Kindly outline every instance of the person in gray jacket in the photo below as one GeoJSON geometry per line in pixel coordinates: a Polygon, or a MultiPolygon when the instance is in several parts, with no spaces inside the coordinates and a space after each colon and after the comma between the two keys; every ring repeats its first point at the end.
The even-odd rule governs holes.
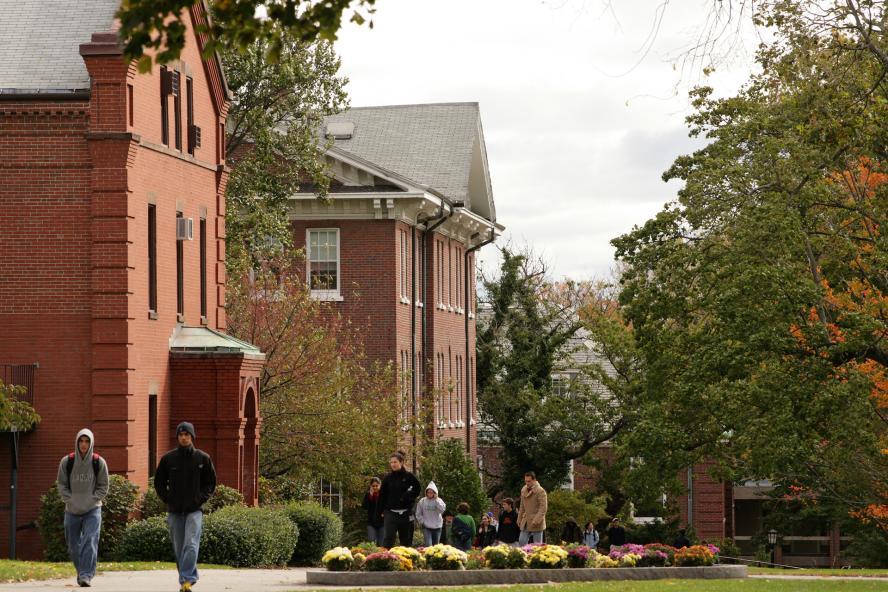
{"type": "Polygon", "coordinates": [[[442,515],[446,508],[446,504],[438,495],[438,490],[436,484],[432,481],[428,485],[425,491],[425,496],[419,500],[416,506],[415,514],[416,522],[422,529],[423,534],[424,546],[427,547],[438,544],[440,540],[443,523],[443,519],[442,515]]]}
{"type": "Polygon", "coordinates": [[[102,501],[109,491],[109,474],[106,461],[94,451],[94,434],[88,429],[83,429],[78,432],[75,442],[75,451],[62,458],[58,469],[57,486],[60,495],[65,504],[64,531],[70,557],[77,571],[77,584],[82,587],[89,587],[96,571],[97,555],[101,524],[101,511],[102,501]]]}

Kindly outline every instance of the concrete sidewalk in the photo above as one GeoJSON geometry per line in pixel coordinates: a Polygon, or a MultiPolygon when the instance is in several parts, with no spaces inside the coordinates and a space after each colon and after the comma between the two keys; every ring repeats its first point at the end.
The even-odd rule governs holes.
{"type": "MultiPolygon", "coordinates": [[[[255,569],[227,570],[209,569],[200,571],[200,580],[194,587],[195,592],[215,592],[219,591],[250,592],[267,590],[279,592],[306,587],[305,568],[256,570],[255,569]]],[[[175,592],[179,589],[177,572],[173,570],[108,572],[99,574],[92,582],[92,587],[83,589],[104,592],[175,592]]],[[[56,580],[10,584],[0,584],[0,591],[35,592],[70,592],[78,588],[74,577],[64,580],[56,580]]]]}

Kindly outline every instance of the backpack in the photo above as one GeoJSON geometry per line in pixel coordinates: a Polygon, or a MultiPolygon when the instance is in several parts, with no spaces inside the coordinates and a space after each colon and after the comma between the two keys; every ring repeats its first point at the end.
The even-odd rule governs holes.
{"type": "Polygon", "coordinates": [[[472,538],[474,534],[470,526],[458,518],[455,517],[453,521],[452,530],[455,540],[465,546],[472,538]]]}
{"type": "MultiPolygon", "coordinates": [[[[75,462],[75,452],[68,453],[66,464],[66,472],[69,488],[70,486],[70,478],[75,462]]],[[[92,455],[92,464],[96,483],[100,470],[100,455],[94,452],[92,455]]]]}

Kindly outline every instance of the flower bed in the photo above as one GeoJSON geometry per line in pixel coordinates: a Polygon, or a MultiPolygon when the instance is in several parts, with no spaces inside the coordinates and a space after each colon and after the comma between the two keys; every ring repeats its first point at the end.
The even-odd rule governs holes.
{"type": "Polygon", "coordinates": [[[434,571],[541,569],[556,570],[564,568],[579,569],[702,567],[712,566],[718,562],[718,548],[712,545],[700,545],[679,549],[661,544],[612,546],[607,554],[602,554],[591,548],[578,544],[564,545],[532,544],[519,548],[502,544],[472,551],[468,554],[449,545],[441,544],[426,548],[396,547],[386,550],[370,543],[351,548],[339,547],[330,550],[323,556],[323,565],[330,571],[400,572],[429,570],[434,571]]]}

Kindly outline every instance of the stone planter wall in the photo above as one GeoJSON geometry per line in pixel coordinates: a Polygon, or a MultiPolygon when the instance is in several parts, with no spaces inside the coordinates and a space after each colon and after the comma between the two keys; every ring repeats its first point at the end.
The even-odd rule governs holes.
{"type": "Polygon", "coordinates": [[[737,579],[747,577],[747,567],[743,565],[719,565],[707,567],[668,567],[584,569],[527,569],[493,570],[388,572],[337,572],[309,570],[306,575],[308,584],[356,587],[369,586],[430,586],[515,584],[609,580],[705,579],[737,579]]]}

